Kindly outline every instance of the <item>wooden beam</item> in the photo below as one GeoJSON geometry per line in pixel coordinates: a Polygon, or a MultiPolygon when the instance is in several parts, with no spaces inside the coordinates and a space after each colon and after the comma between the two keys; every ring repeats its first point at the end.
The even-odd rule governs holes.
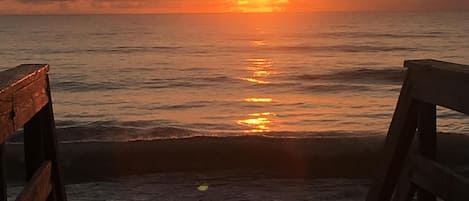
{"type": "Polygon", "coordinates": [[[368,192],[366,200],[369,201],[389,201],[394,191],[398,179],[402,170],[405,158],[406,158],[414,136],[417,124],[417,116],[416,101],[413,100],[411,96],[413,89],[410,82],[408,82],[409,74],[407,74],[407,78],[405,79],[391,123],[386,140],[383,156],[383,160],[380,165],[378,174],[376,175],[374,183],[368,192]]]}
{"type": "Polygon", "coordinates": [[[48,65],[22,65],[6,71],[0,72],[0,143],[4,142],[8,136],[18,129],[38,111],[44,106],[47,101],[46,84],[46,77],[49,67],[48,65]]]}
{"type": "Polygon", "coordinates": [[[396,109],[389,129],[384,151],[384,161],[380,164],[381,168],[370,191],[367,196],[367,201],[388,201],[395,190],[397,191],[393,200],[406,201],[412,198],[413,190],[418,187],[419,194],[418,201],[434,201],[436,195],[446,200],[469,200],[469,187],[465,179],[456,175],[450,171],[432,161],[435,157],[436,149],[436,105],[440,105],[469,115],[469,94],[464,86],[469,86],[469,66],[433,60],[412,60],[404,62],[404,66],[409,68],[401,91],[396,109]],[[418,109],[418,126],[420,142],[420,152],[425,158],[420,156],[416,159],[412,159],[410,165],[411,178],[405,179],[407,171],[402,171],[404,159],[407,155],[415,132],[417,107],[418,109]],[[395,189],[396,179],[400,174],[400,189],[395,189]]]}
{"type": "Polygon", "coordinates": [[[44,120],[44,124],[42,125],[44,141],[44,154],[45,160],[49,160],[52,161],[52,175],[53,189],[49,201],[67,201],[66,193],[64,188],[64,184],[62,178],[62,173],[60,163],[58,159],[59,146],[57,141],[56,128],[53,109],[51,95],[50,85],[48,75],[46,75],[46,90],[49,100],[41,112],[43,116],[44,120]]]}
{"type": "Polygon", "coordinates": [[[19,195],[16,200],[17,201],[45,201],[49,195],[51,191],[52,187],[51,178],[51,162],[46,160],[36,172],[29,183],[27,184],[23,190],[19,195]]]}
{"type": "Polygon", "coordinates": [[[0,72],[0,97],[7,93],[16,91],[21,88],[29,84],[40,77],[44,76],[49,70],[49,64],[23,64],[17,67],[0,72]]]}
{"type": "Polygon", "coordinates": [[[444,71],[453,72],[461,76],[457,76],[459,77],[465,77],[469,76],[469,65],[465,65],[448,62],[431,59],[423,59],[419,60],[405,60],[404,63],[404,67],[409,68],[423,68],[428,69],[428,68],[441,70],[444,71]]]}
{"type": "Polygon", "coordinates": [[[444,200],[453,201],[465,201],[469,200],[469,180],[456,174],[451,170],[435,162],[420,156],[412,156],[411,161],[411,172],[410,176],[412,182],[429,192],[433,193],[444,200]]]}
{"type": "Polygon", "coordinates": [[[46,78],[45,76],[38,79],[26,86],[16,91],[13,97],[14,105],[14,111],[15,115],[13,121],[14,119],[14,126],[15,130],[21,128],[28,121],[38,112],[44,107],[49,100],[46,90],[47,86],[46,82],[46,78]]]}
{"type": "Polygon", "coordinates": [[[44,126],[47,123],[45,117],[46,113],[44,111],[45,107],[33,116],[24,126],[24,147],[23,145],[24,151],[25,171],[26,181],[28,181],[32,178],[36,171],[42,164],[45,159],[44,152],[45,147],[44,142],[44,135],[45,131],[44,126]]]}
{"type": "Polygon", "coordinates": [[[433,60],[411,60],[409,61],[405,61],[404,66],[408,68],[408,78],[412,84],[413,88],[414,88],[412,96],[414,98],[431,104],[438,105],[467,114],[469,114],[469,93],[467,93],[467,89],[460,86],[469,86],[469,66],[433,60]]]}
{"type": "Polygon", "coordinates": [[[436,122],[436,105],[423,102],[419,102],[418,105],[419,112],[418,123],[418,128],[419,150],[420,154],[426,158],[431,160],[435,160],[436,158],[437,133],[436,130],[437,125],[436,122]]]}

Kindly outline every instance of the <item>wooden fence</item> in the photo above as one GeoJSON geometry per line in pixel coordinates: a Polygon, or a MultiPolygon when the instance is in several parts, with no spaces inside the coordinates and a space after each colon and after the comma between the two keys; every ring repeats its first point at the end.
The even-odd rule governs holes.
{"type": "Polygon", "coordinates": [[[406,77],[402,87],[396,109],[389,129],[384,151],[384,160],[381,164],[382,166],[367,196],[367,201],[411,201],[416,191],[418,201],[435,201],[437,197],[450,201],[469,201],[469,184],[468,180],[445,167],[435,162],[437,137],[436,128],[436,105],[442,106],[469,115],[469,66],[434,60],[411,60],[404,62],[404,66],[408,68],[406,77]],[[408,154],[413,140],[417,133],[419,154],[408,154]]]}
{"type": "Polygon", "coordinates": [[[22,127],[24,128],[24,143],[26,175],[28,182],[16,200],[19,201],[66,201],[66,196],[61,178],[59,166],[57,158],[57,143],[48,75],[49,65],[35,65],[21,65],[17,67],[6,71],[0,72],[0,141],[1,145],[0,158],[0,200],[7,201],[7,189],[4,166],[5,168],[4,154],[5,142],[9,136],[13,134],[22,127]]]}

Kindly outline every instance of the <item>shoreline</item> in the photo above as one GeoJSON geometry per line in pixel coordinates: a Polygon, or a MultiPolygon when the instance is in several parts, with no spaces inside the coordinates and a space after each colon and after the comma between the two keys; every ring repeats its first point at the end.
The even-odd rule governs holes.
{"type": "MultiPolygon", "coordinates": [[[[110,142],[60,143],[59,156],[65,181],[69,183],[75,183],[110,179],[123,176],[140,175],[164,172],[216,172],[220,171],[239,172],[256,172],[277,177],[326,178],[346,177],[351,178],[370,178],[377,169],[380,156],[380,151],[384,143],[384,136],[345,138],[273,138],[257,136],[240,136],[238,137],[197,137],[182,139],[171,139],[147,141],[121,142],[110,142]]],[[[447,134],[439,135],[438,154],[439,161],[455,167],[463,167],[468,166],[469,148],[464,145],[469,143],[469,136],[447,134]]],[[[6,154],[7,174],[10,181],[21,180],[24,176],[23,148],[22,144],[6,144],[6,154]]],[[[469,168],[463,168],[464,172],[469,168]]]]}

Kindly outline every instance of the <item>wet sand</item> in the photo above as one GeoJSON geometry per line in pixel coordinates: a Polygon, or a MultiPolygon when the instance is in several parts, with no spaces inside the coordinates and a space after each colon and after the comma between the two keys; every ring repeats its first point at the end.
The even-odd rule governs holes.
{"type": "MultiPolygon", "coordinates": [[[[379,160],[379,154],[384,142],[384,136],[370,137],[338,138],[309,138],[305,139],[291,138],[271,138],[256,136],[244,136],[240,137],[196,137],[184,139],[173,139],[149,141],[121,142],[106,142],[60,143],[60,157],[65,180],[69,182],[78,182],[102,180],[124,176],[168,172],[206,172],[223,171],[242,175],[243,172],[259,172],[276,177],[309,178],[336,178],[340,177],[357,178],[369,178],[376,171],[379,160]]],[[[438,160],[463,172],[468,170],[469,152],[469,137],[462,135],[439,135],[438,154],[438,160]]],[[[22,144],[8,144],[6,150],[7,174],[13,181],[22,177],[24,168],[22,144]]]]}

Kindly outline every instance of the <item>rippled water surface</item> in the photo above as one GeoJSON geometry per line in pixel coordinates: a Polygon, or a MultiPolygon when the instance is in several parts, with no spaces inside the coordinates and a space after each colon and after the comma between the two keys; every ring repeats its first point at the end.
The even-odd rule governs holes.
{"type": "MultiPolygon", "coordinates": [[[[104,135],[106,140],[121,139],[125,140],[203,135],[264,135],[298,137],[321,135],[383,135],[387,130],[405,72],[401,66],[404,59],[432,58],[469,64],[469,15],[465,13],[317,13],[313,14],[220,14],[164,15],[28,16],[0,16],[0,58],[3,70],[23,63],[49,63],[56,117],[60,128],[87,139],[98,139],[104,135]]],[[[440,109],[439,131],[469,132],[462,116],[440,109]]]]}

